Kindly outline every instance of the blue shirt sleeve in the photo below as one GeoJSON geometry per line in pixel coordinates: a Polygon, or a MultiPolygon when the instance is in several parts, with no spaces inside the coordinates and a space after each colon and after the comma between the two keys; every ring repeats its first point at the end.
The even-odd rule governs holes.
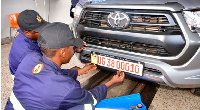
{"type": "Polygon", "coordinates": [[[94,88],[89,90],[97,101],[98,102],[105,98],[107,94],[107,88],[105,84],[97,86],[94,88]]]}
{"type": "MultiPolygon", "coordinates": [[[[106,97],[107,93],[107,88],[104,84],[96,87],[88,91],[80,87],[80,84],[77,83],[73,85],[75,86],[71,89],[71,91],[64,99],[61,103],[61,108],[65,106],[66,105],[70,106],[69,105],[68,102],[71,102],[69,103],[73,104],[74,102],[74,106],[78,105],[90,104],[92,105],[96,103],[94,102],[98,102],[106,97]]],[[[72,106],[73,106],[73,105],[70,105],[72,106]]]]}
{"type": "Polygon", "coordinates": [[[78,75],[78,71],[76,70],[62,69],[62,74],[65,75],[69,75],[67,76],[71,77],[76,80],[76,79],[78,75]]]}

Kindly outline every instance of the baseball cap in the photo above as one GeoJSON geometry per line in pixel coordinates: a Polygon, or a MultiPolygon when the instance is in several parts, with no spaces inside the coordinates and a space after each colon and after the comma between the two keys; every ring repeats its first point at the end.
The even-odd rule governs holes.
{"type": "Polygon", "coordinates": [[[27,30],[32,30],[38,32],[40,32],[45,25],[49,23],[45,21],[36,11],[32,10],[25,10],[23,11],[18,15],[17,22],[21,30],[25,30],[29,31],[27,30]]]}
{"type": "Polygon", "coordinates": [[[75,38],[71,30],[70,31],[69,25],[63,23],[57,22],[53,22],[55,23],[50,23],[46,25],[40,33],[38,37],[38,43],[39,47],[42,47],[55,49],[62,48],[70,46],[74,46],[79,47],[83,46],[83,43],[82,39],[78,38],[75,38]]]}

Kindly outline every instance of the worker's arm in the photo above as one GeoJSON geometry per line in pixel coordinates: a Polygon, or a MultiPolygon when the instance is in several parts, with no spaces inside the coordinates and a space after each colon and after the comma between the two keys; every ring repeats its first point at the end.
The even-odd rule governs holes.
{"type": "Polygon", "coordinates": [[[70,91],[61,103],[61,106],[69,106],[67,107],[71,106],[69,104],[71,103],[77,105],[87,105],[89,104],[91,106],[95,106],[97,103],[98,102],[106,97],[107,91],[107,86],[106,88],[105,84],[98,86],[90,90],[89,91],[82,88],[81,87],[78,81],[76,83],[72,82],[70,82],[74,84],[73,85],[70,89],[70,91]]]}
{"type": "Polygon", "coordinates": [[[118,71],[117,70],[117,74],[113,76],[113,77],[110,81],[105,84],[107,87],[108,88],[112,85],[116,83],[122,82],[123,81],[125,76],[124,72],[118,71]]]}
{"type": "Polygon", "coordinates": [[[76,76],[79,76],[83,74],[87,74],[89,71],[94,70],[97,68],[95,64],[90,63],[86,63],[84,67],[82,68],[76,66],[70,69],[62,69],[62,73],[71,77],[75,79],[78,77],[76,76]]]}
{"type": "Polygon", "coordinates": [[[77,81],[71,81],[71,85],[72,83],[73,85],[70,90],[69,94],[65,97],[61,104],[61,105],[65,106],[69,106],[69,102],[72,103],[76,104],[74,105],[79,105],[90,104],[91,106],[95,106],[98,102],[106,97],[107,93],[107,88],[111,86],[111,85],[116,83],[121,82],[124,80],[124,72],[122,72],[118,71],[116,75],[113,76],[113,77],[108,83],[97,86],[95,88],[91,89],[88,91],[82,88],[81,87],[79,82],[77,81]]]}
{"type": "Polygon", "coordinates": [[[94,64],[90,63],[86,63],[84,67],[80,69],[78,69],[78,76],[83,74],[87,74],[89,71],[94,70],[98,67],[94,64]]]}
{"type": "Polygon", "coordinates": [[[69,69],[71,70],[77,70],[82,68],[75,66],[71,68],[69,69]]]}
{"type": "Polygon", "coordinates": [[[74,69],[71,70],[67,69],[62,69],[62,73],[63,75],[67,75],[67,76],[71,77],[76,80],[76,79],[78,75],[78,70],[74,69]]]}

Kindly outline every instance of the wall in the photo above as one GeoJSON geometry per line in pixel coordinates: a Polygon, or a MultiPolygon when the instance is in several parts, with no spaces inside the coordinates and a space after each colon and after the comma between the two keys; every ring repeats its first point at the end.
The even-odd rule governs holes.
{"type": "MultiPolygon", "coordinates": [[[[62,22],[68,24],[70,24],[71,23],[73,19],[69,17],[70,13],[69,12],[71,4],[71,0],[1,0],[1,41],[2,39],[1,44],[2,44],[6,43],[10,41],[9,36],[10,38],[10,28],[9,14],[18,13],[26,9],[32,9],[38,12],[46,21],[53,22],[62,22]]],[[[16,30],[15,29],[11,29],[12,30],[12,34],[11,36],[14,36],[16,32],[16,30]]]]}
{"type": "Polygon", "coordinates": [[[72,19],[73,20],[70,16],[70,10],[69,12],[71,4],[71,0],[50,0],[50,17],[49,21],[52,22],[62,22],[68,24],[72,23],[72,19]]]}
{"type": "MultiPolygon", "coordinates": [[[[5,38],[10,36],[10,27],[9,14],[18,13],[19,13],[24,10],[27,9],[32,9],[36,11],[46,20],[48,20],[49,8],[49,0],[1,0],[1,38],[5,38]]],[[[12,29],[12,36],[14,36],[16,31],[17,30],[12,29]]]]}

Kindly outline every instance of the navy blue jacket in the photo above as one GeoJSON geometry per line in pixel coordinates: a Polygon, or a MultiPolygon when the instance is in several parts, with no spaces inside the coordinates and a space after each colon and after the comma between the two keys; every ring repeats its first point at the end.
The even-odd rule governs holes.
{"type": "Polygon", "coordinates": [[[78,0],[71,0],[71,6],[73,7],[77,6],[75,5],[80,1],[78,0]]]}
{"type": "Polygon", "coordinates": [[[37,41],[33,40],[30,39],[25,36],[25,34],[20,30],[22,29],[18,29],[18,30],[14,39],[13,42],[10,52],[9,57],[9,66],[11,73],[12,74],[14,75],[16,70],[18,66],[21,62],[24,57],[25,57],[27,53],[34,52],[36,52],[42,54],[38,45],[37,41]]]}
{"type": "Polygon", "coordinates": [[[15,95],[19,101],[26,110],[65,110],[70,108],[74,108],[79,110],[83,110],[84,105],[89,104],[94,104],[94,99],[96,99],[98,103],[99,101],[106,97],[107,92],[107,88],[105,85],[101,85],[94,88],[88,91],[84,89],[81,88],[79,81],[76,80],[78,74],[78,70],[64,70],[59,67],[53,62],[44,57],[37,53],[33,53],[26,55],[26,56],[22,61],[17,70],[15,74],[14,85],[13,90],[15,95]]]}

